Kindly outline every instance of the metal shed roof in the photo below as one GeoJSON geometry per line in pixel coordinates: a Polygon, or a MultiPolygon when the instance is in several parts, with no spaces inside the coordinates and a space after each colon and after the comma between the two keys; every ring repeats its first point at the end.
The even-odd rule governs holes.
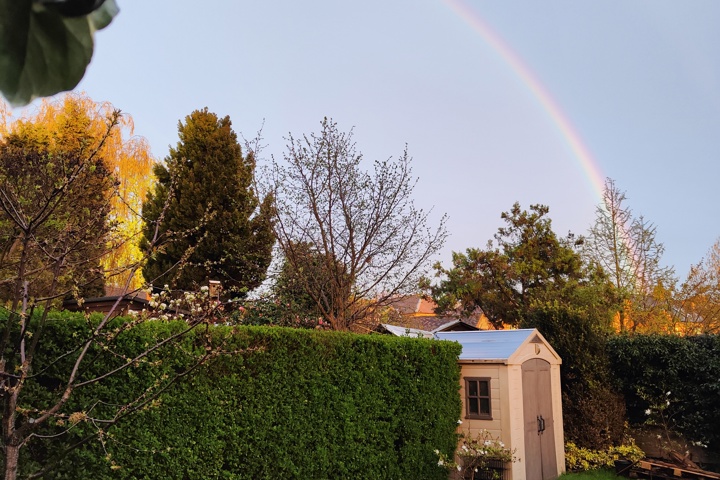
{"type": "Polygon", "coordinates": [[[462,332],[438,332],[434,335],[436,339],[456,341],[462,345],[462,351],[458,360],[504,361],[506,361],[530,336],[538,334],[535,329],[521,329],[517,330],[490,330],[462,332]]]}

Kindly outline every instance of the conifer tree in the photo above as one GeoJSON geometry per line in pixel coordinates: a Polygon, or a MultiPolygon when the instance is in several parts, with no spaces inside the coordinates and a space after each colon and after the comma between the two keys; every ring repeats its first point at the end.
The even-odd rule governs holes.
{"type": "Polygon", "coordinates": [[[150,244],[157,234],[164,243],[161,248],[152,253],[143,271],[146,280],[157,286],[167,284],[176,289],[191,290],[211,280],[221,280],[225,297],[239,296],[261,284],[270,263],[274,240],[272,229],[273,201],[268,195],[260,202],[254,187],[255,160],[252,154],[243,155],[229,117],[220,118],[206,109],[195,111],[179,123],[179,142],[162,164],[156,166],[154,171],[158,182],[142,208],[145,221],[144,244],[150,244]]]}

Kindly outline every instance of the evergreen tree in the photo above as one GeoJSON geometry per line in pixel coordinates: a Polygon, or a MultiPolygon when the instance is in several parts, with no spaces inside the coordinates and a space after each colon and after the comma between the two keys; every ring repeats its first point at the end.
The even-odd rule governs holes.
{"type": "Polygon", "coordinates": [[[159,164],[154,169],[158,182],[142,208],[145,221],[143,244],[148,245],[155,238],[162,240],[162,246],[152,253],[143,271],[146,280],[157,285],[168,284],[177,289],[191,290],[210,280],[221,280],[226,297],[241,295],[261,284],[270,263],[274,240],[272,229],[273,202],[269,195],[260,201],[254,188],[255,161],[252,154],[243,155],[229,117],[220,118],[206,109],[195,111],[179,124],[179,142],[165,160],[165,165],[159,164]]]}

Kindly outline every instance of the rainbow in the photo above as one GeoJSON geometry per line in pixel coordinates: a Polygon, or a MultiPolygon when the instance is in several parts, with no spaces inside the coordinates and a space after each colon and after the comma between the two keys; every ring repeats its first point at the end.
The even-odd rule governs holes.
{"type": "Polygon", "coordinates": [[[598,198],[602,199],[604,189],[605,177],[589,150],[560,107],[533,72],[509,46],[488,25],[464,0],[443,0],[462,20],[475,30],[485,41],[504,61],[512,70],[550,118],[583,170],[598,198]]]}
{"type": "MultiPolygon", "coordinates": [[[[509,46],[489,26],[464,0],[441,0],[447,5],[482,37],[485,41],[508,65],[530,92],[550,118],[573,154],[578,160],[597,197],[602,201],[604,197],[605,183],[605,177],[589,150],[560,107],[533,72],[509,46]]],[[[637,269],[638,261],[638,250],[634,245],[628,230],[628,226],[620,226],[620,234],[623,242],[627,247],[630,254],[629,259],[633,269],[637,269]]]]}

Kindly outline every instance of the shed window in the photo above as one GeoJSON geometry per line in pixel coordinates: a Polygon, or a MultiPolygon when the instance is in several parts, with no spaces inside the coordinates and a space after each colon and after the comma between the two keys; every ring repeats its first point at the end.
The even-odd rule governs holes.
{"type": "Polygon", "coordinates": [[[491,401],[490,392],[490,378],[465,378],[466,410],[466,418],[479,419],[492,419],[491,401]]]}

